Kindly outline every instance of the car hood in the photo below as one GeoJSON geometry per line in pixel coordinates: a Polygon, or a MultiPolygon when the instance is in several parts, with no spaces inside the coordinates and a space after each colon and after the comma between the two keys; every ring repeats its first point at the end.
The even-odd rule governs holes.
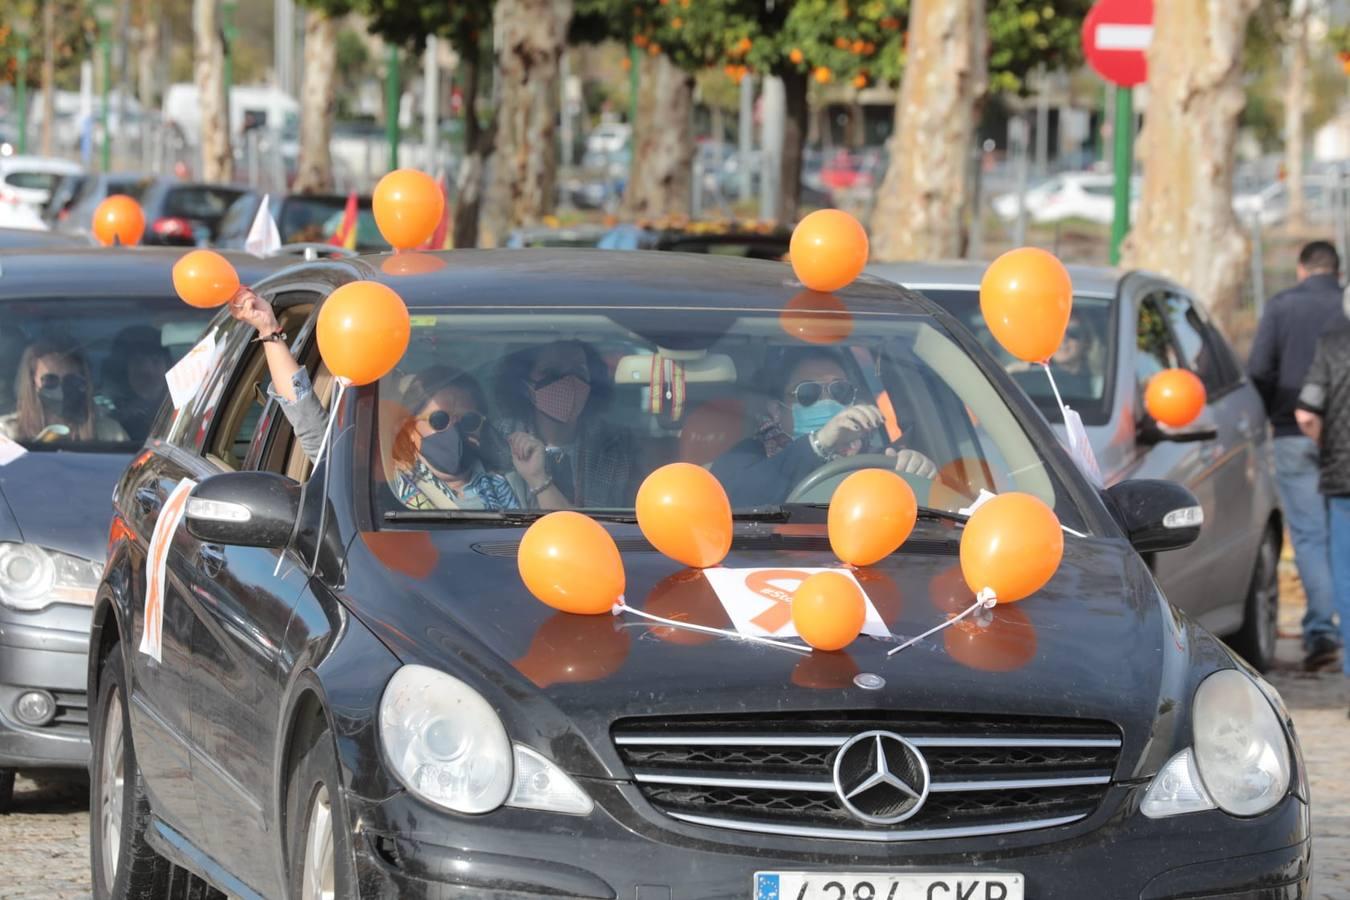
{"type": "Polygon", "coordinates": [[[12,538],[100,562],[106,557],[109,524],[112,513],[112,494],[118,479],[129,463],[131,454],[57,452],[31,452],[0,468],[0,490],[5,502],[4,516],[17,532],[12,538]]]}
{"type": "MultiPolygon", "coordinates": [[[[611,723],[628,716],[864,709],[989,712],[1108,720],[1140,741],[1166,737],[1153,721],[1179,695],[1191,633],[1183,619],[1166,604],[1137,555],[1123,540],[1068,537],[1061,569],[1047,586],[1030,599],[996,608],[986,628],[962,623],[889,658],[890,643],[862,636],[842,652],[804,655],[742,641],[647,624],[631,615],[584,616],[555,612],[528,594],[516,569],[519,529],[467,530],[362,532],[348,553],[348,594],[353,611],[404,661],[437,667],[503,695],[493,698],[513,733],[534,732],[546,743],[569,733],[605,760],[611,723]],[[862,672],[882,676],[884,687],[864,690],[855,680],[862,672]]],[[[856,574],[893,635],[916,636],[972,603],[957,561],[959,531],[924,524],[897,555],[856,574]]],[[[634,527],[613,528],[625,561],[628,604],[665,617],[728,628],[730,622],[707,578],[652,551],[634,527]]],[[[725,566],[795,568],[836,566],[822,527],[788,526],[740,532],[725,566]]]]}

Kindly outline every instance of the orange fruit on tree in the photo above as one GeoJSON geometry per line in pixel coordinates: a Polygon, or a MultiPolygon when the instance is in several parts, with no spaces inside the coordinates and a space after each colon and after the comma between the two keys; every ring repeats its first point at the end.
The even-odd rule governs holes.
{"type": "Polygon", "coordinates": [[[804,55],[799,48],[793,48],[789,54],[790,61],[795,64],[801,64],[804,60],[804,55]]]}
{"type": "Polygon", "coordinates": [[[852,52],[856,54],[861,54],[865,47],[865,42],[860,39],[853,41],[851,48],[852,52]]]}
{"type": "Polygon", "coordinates": [[[820,66],[815,69],[813,74],[816,81],[821,84],[829,83],[832,79],[833,72],[828,67],[820,66]]]}
{"type": "Polygon", "coordinates": [[[836,38],[834,42],[835,47],[842,50],[845,50],[849,49],[850,43],[847,38],[841,36],[836,38]]]}
{"type": "Polygon", "coordinates": [[[852,83],[855,88],[860,89],[865,88],[868,83],[868,77],[864,74],[858,74],[853,78],[852,83]]]}

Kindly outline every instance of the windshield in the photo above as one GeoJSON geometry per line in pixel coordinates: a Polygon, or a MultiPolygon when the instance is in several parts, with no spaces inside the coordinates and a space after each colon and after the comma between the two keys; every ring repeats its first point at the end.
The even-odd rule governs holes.
{"type": "MultiPolygon", "coordinates": [[[[1109,419],[1108,374],[1113,370],[1114,356],[1110,324],[1113,301],[1095,297],[1076,297],[1064,341],[1051,362],[1051,371],[1065,403],[1080,414],[1085,425],[1105,425],[1109,419]]],[[[980,309],[978,290],[930,290],[918,286],[917,290],[946,309],[973,333],[1031,398],[1053,424],[1062,424],[1062,418],[1048,380],[1040,368],[1020,361],[1006,352],[986,326],[980,309]]]]}
{"type": "Polygon", "coordinates": [[[1054,507],[1066,523],[1083,523],[1061,483],[998,390],[965,350],[927,316],[880,315],[856,324],[846,315],[697,310],[496,311],[422,308],[412,316],[412,340],[400,370],[381,381],[374,489],[379,513],[413,510],[458,512],[564,508],[631,511],[638,486],[656,467],[679,460],[705,466],[723,483],[736,509],[827,503],[843,477],[860,468],[903,466],[921,505],[954,513],[968,507],[981,491],[1029,491],[1054,507]]]}
{"type": "Polygon", "coordinates": [[[0,431],[32,450],[69,450],[103,452],[131,452],[143,442],[167,392],[164,374],[199,339],[210,311],[191,308],[171,296],[156,298],[35,299],[0,302],[0,431]]]}
{"type": "MultiPolygon", "coordinates": [[[[345,226],[347,198],[332,196],[318,196],[312,197],[290,196],[281,204],[277,225],[283,244],[333,242],[334,238],[347,233],[345,226]]],[[[382,252],[391,249],[381,236],[375,222],[370,197],[359,197],[358,202],[357,227],[353,249],[363,252],[382,252]]]]}

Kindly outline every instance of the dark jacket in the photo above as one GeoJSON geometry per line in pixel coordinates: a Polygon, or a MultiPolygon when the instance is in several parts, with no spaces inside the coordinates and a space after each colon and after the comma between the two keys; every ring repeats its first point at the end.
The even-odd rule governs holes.
{"type": "Polygon", "coordinates": [[[1276,436],[1296,436],[1300,434],[1294,415],[1301,389],[1307,375],[1318,339],[1327,329],[1344,323],[1343,293],[1335,275],[1319,274],[1310,276],[1295,286],[1272,297],[1268,303],[1260,321],[1248,361],[1248,373],[1264,402],[1276,436]]]}
{"type": "Polygon", "coordinates": [[[1320,491],[1329,496],[1350,495],[1350,324],[1326,332],[1318,342],[1307,380],[1300,393],[1298,407],[1321,415],[1323,419],[1320,450],[1320,491]]]}
{"type": "Polygon", "coordinates": [[[808,437],[804,436],[793,440],[777,453],[769,454],[763,441],[753,438],[742,441],[712,463],[711,472],[726,489],[733,509],[782,503],[797,484],[825,462],[811,447],[808,437]]]}

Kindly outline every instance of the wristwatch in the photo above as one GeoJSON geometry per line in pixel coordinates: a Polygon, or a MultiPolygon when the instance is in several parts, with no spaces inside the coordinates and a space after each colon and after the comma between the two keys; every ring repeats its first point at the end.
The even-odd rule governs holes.
{"type": "Polygon", "coordinates": [[[818,440],[818,431],[813,431],[808,434],[808,439],[809,445],[815,454],[820,458],[824,460],[829,460],[831,456],[820,444],[818,440]]]}
{"type": "Polygon", "coordinates": [[[283,332],[278,330],[266,336],[260,335],[253,340],[262,343],[271,342],[286,343],[289,337],[283,332]]]}

